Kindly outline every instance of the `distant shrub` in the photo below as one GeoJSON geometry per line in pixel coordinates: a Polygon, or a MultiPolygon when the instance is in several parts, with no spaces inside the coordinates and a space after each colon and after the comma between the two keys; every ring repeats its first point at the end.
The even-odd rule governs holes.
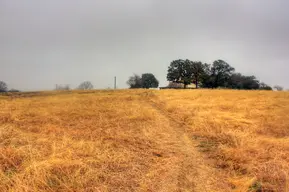
{"type": "Polygon", "coordinates": [[[278,91],[283,91],[284,89],[282,86],[276,85],[275,84],[274,89],[278,91]]]}
{"type": "Polygon", "coordinates": [[[264,83],[260,83],[260,88],[258,89],[263,90],[273,90],[273,88],[268,85],[264,83]]]}
{"type": "Polygon", "coordinates": [[[56,89],[54,90],[60,90],[58,91],[64,90],[62,91],[66,90],[70,90],[70,89],[69,85],[56,85],[56,89]]]}
{"type": "Polygon", "coordinates": [[[19,90],[15,89],[11,89],[7,92],[21,92],[19,90]]]}

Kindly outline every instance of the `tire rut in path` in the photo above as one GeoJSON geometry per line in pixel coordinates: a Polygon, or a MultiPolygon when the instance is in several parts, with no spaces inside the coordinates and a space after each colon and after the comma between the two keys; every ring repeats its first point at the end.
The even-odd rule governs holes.
{"type": "Polygon", "coordinates": [[[146,99],[149,104],[165,118],[168,119],[170,127],[172,128],[172,134],[176,134],[175,135],[178,141],[179,145],[178,149],[181,154],[181,159],[177,162],[180,164],[175,166],[180,167],[178,173],[177,180],[177,191],[192,191],[196,192],[215,191],[226,191],[220,188],[218,180],[217,171],[207,163],[203,156],[196,147],[199,144],[191,139],[188,132],[189,128],[185,123],[177,120],[173,118],[171,114],[166,110],[166,105],[164,101],[159,99],[155,94],[154,97],[146,99]]]}

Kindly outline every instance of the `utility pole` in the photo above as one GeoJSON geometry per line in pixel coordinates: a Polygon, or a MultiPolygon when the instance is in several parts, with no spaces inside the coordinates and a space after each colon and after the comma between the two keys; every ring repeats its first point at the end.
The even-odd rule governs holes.
{"type": "Polygon", "coordinates": [[[114,89],[116,89],[116,75],[114,78],[114,89]]]}

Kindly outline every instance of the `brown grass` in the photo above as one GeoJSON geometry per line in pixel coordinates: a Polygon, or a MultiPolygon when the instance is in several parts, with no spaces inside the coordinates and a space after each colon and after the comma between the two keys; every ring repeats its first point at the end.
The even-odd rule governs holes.
{"type": "Polygon", "coordinates": [[[223,90],[217,91],[199,90],[190,92],[180,91],[174,91],[162,92],[160,97],[165,98],[167,105],[167,110],[174,114],[176,119],[182,119],[187,125],[191,134],[193,134],[195,139],[200,142],[199,147],[201,151],[205,151],[209,158],[213,160],[214,164],[226,174],[229,182],[237,189],[245,192],[248,188],[243,184],[248,184],[252,190],[255,188],[265,191],[289,191],[289,93],[285,92],[245,91],[227,91],[223,90]]]}
{"type": "Polygon", "coordinates": [[[166,90],[162,91],[132,90],[116,91],[62,92],[50,92],[23,94],[8,96],[0,96],[0,191],[19,191],[23,192],[38,191],[259,191],[289,191],[289,93],[283,92],[211,90],[166,90]]]}

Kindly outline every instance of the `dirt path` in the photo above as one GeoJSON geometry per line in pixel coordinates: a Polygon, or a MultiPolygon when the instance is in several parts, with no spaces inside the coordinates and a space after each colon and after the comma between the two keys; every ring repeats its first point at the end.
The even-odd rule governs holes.
{"type": "MultiPolygon", "coordinates": [[[[161,100],[156,96],[150,98],[153,99],[147,99],[151,106],[161,114],[164,118],[168,119],[171,130],[166,130],[171,134],[175,135],[176,139],[177,147],[173,150],[176,150],[176,154],[179,154],[178,159],[175,164],[178,168],[177,181],[175,190],[169,190],[172,191],[193,191],[197,192],[226,191],[222,185],[223,181],[219,177],[216,169],[209,165],[204,158],[204,155],[199,152],[197,148],[198,143],[192,139],[189,133],[187,132],[188,128],[185,124],[179,121],[174,119],[170,113],[166,110],[165,101],[161,100]]],[[[168,189],[162,189],[159,191],[167,191],[168,189]]]]}

